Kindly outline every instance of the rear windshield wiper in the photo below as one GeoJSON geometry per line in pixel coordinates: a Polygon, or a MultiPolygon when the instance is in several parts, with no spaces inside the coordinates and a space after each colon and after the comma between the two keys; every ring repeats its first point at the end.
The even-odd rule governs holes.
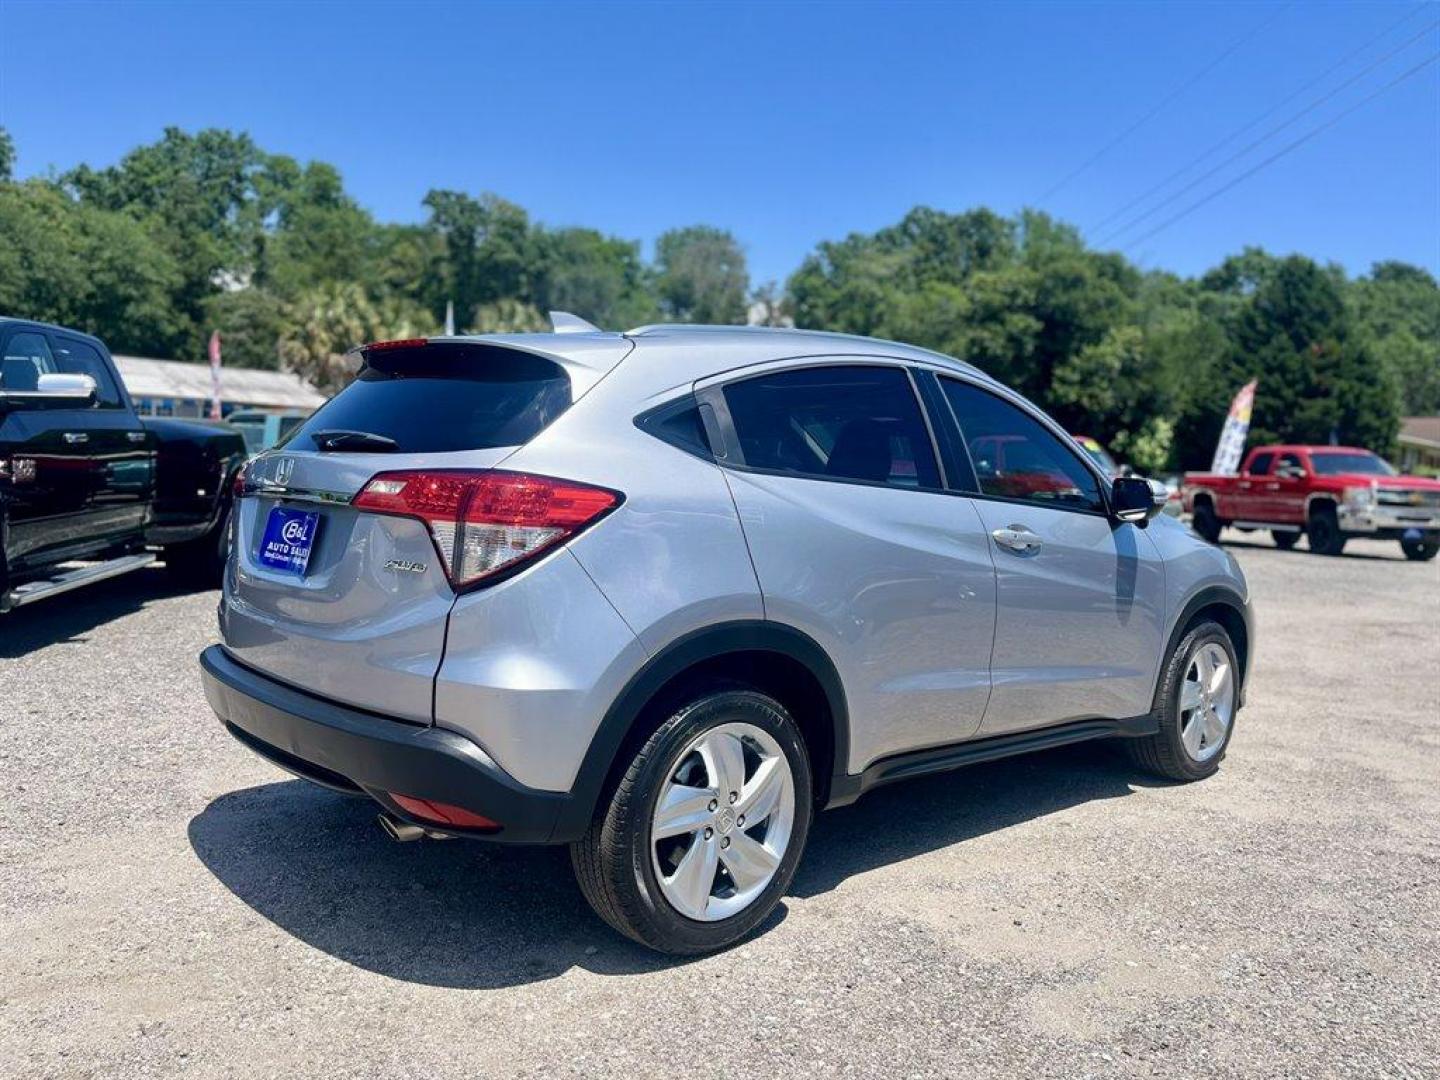
{"type": "Polygon", "coordinates": [[[348,451],[393,453],[399,450],[397,442],[393,439],[380,435],[363,431],[330,429],[316,432],[311,436],[317,448],[322,451],[348,451]]]}

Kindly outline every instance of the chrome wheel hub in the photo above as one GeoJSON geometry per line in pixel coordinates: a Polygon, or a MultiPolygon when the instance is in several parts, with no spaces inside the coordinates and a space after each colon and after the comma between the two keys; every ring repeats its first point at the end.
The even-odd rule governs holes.
{"type": "Polygon", "coordinates": [[[696,737],[672,762],[653,811],[650,840],[652,865],[664,897],[681,915],[700,921],[716,921],[736,914],[748,907],[771,882],[787,850],[794,822],[795,804],[794,780],[787,757],[774,737],[757,726],[739,722],[720,725],[696,737]]]}
{"type": "Polygon", "coordinates": [[[1236,693],[1235,679],[1229,657],[1220,645],[1211,642],[1202,646],[1193,657],[1182,685],[1179,705],[1180,709],[1181,740],[1188,755],[1197,762],[1208,761],[1218,753],[1224,743],[1234,717],[1236,693]]]}

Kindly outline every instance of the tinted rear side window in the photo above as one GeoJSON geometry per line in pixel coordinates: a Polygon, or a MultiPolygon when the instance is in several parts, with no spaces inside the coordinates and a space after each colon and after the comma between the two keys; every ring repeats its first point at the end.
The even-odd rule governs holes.
{"type": "Polygon", "coordinates": [[[563,368],[555,362],[511,349],[481,344],[438,343],[419,347],[370,351],[357,378],[304,422],[285,443],[290,449],[315,450],[314,433],[333,430],[360,431],[393,439],[399,452],[447,452],[524,445],[571,406],[571,384],[563,368]]]}
{"type": "Polygon", "coordinates": [[[909,376],[899,368],[841,365],[780,371],[732,383],[723,390],[746,466],[833,480],[854,480],[913,488],[939,488],[939,475],[928,433],[909,376]]]}
{"type": "Polygon", "coordinates": [[[682,450],[706,458],[712,458],[712,450],[698,406],[693,399],[688,397],[680,401],[659,407],[636,418],[636,423],[644,430],[658,438],[682,450]]]}
{"type": "Polygon", "coordinates": [[[60,371],[69,374],[84,374],[93,378],[97,385],[97,401],[103,407],[121,408],[122,402],[120,393],[101,354],[92,346],[82,341],[59,335],[56,339],[56,361],[60,371]]]}

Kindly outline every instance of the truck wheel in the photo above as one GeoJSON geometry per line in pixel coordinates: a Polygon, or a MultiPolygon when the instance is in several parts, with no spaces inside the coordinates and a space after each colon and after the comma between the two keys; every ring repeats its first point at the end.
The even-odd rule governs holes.
{"type": "Polygon", "coordinates": [[[1231,639],[1221,624],[1206,620],[1187,633],[1169,659],[1151,711],[1160,729],[1154,735],[1124,741],[1134,763],[1165,779],[1188,782],[1204,778],[1216,772],[1228,748],[1239,703],[1239,668],[1231,639]]]}
{"type": "Polygon", "coordinates": [[[1423,538],[1419,540],[1408,540],[1404,539],[1400,541],[1403,553],[1408,560],[1415,561],[1428,561],[1434,559],[1440,550],[1440,538],[1423,538]]]}
{"type": "Polygon", "coordinates": [[[167,569],[179,582],[192,586],[212,588],[220,585],[230,546],[230,519],[231,507],[226,505],[216,522],[206,534],[194,540],[166,546],[161,550],[167,569]]]}
{"type": "Polygon", "coordinates": [[[1192,519],[1192,528],[1201,538],[1213,544],[1218,543],[1221,530],[1221,524],[1209,501],[1195,503],[1192,519]]]}
{"type": "Polygon", "coordinates": [[[1299,539],[1300,534],[1297,532],[1282,530],[1272,530],[1272,537],[1277,548],[1284,550],[1290,550],[1295,547],[1299,539]]]}
{"type": "Polygon", "coordinates": [[[1311,551],[1322,555],[1337,556],[1343,552],[1346,540],[1339,528],[1335,508],[1329,505],[1321,505],[1312,510],[1307,527],[1308,544],[1311,551]]]}
{"type": "Polygon", "coordinates": [[[791,880],[805,846],[811,815],[812,788],[808,756],[797,724],[780,703],[755,691],[728,689],[709,692],[674,712],[635,754],[604,811],[585,836],[571,846],[572,864],[583,894],[598,914],[616,930],[650,947],[670,954],[700,954],[723,948],[748,935],[771,913],[791,880]]]}

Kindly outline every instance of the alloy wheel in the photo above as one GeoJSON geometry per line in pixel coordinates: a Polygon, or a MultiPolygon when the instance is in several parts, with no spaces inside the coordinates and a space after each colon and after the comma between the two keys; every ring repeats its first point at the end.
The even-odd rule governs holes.
{"type": "Polygon", "coordinates": [[[698,921],[717,921],[740,913],[762,893],[774,877],[787,851],[795,815],[795,783],[788,758],[775,738],[760,727],[734,721],[709,729],[693,739],[673,761],[656,801],[650,833],[652,865],[663,896],[680,914],[698,921]]]}
{"type": "Polygon", "coordinates": [[[1209,761],[1223,746],[1234,717],[1236,692],[1234,673],[1229,657],[1222,646],[1212,641],[1201,646],[1193,656],[1181,688],[1180,707],[1181,740],[1188,755],[1197,762],[1209,761]]]}

